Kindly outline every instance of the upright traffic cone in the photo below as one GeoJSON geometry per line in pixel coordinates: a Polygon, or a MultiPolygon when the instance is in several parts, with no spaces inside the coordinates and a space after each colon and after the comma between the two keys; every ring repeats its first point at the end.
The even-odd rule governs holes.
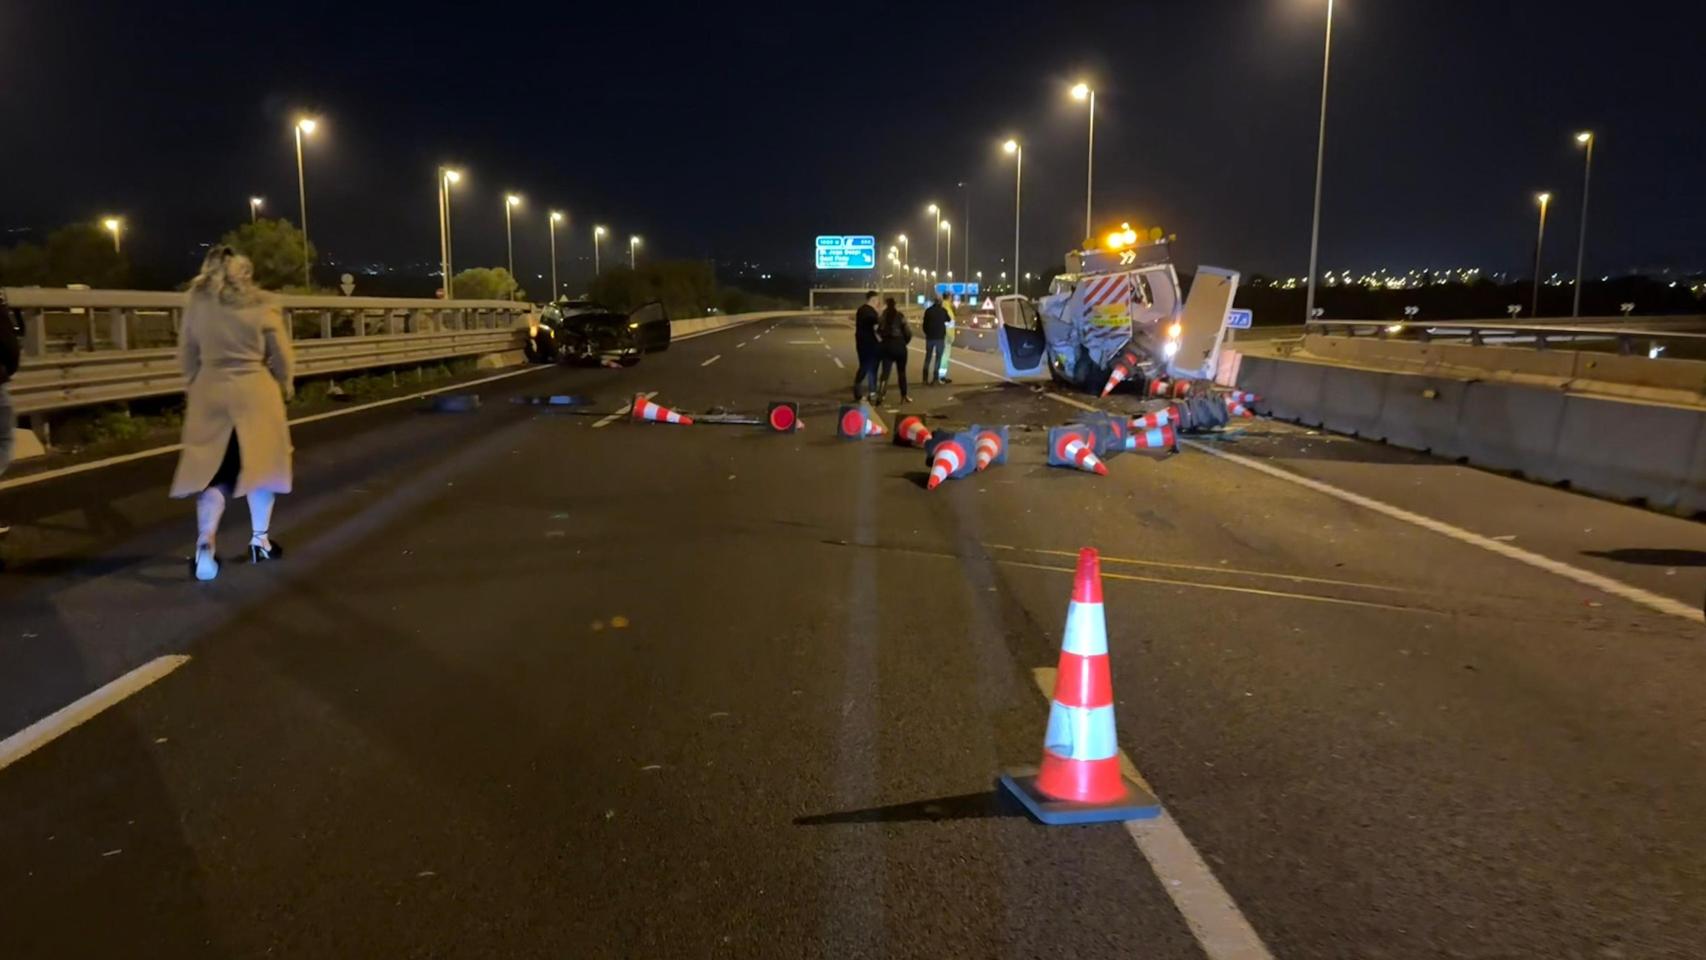
{"type": "Polygon", "coordinates": [[[1007,769],[998,781],[1040,821],[1052,825],[1147,819],[1159,816],[1162,808],[1154,796],[1122,772],[1117,737],[1098,555],[1094,548],[1080,550],[1067,616],[1040,767],[1007,769]]]}
{"type": "Polygon", "coordinates": [[[1177,444],[1175,431],[1170,425],[1134,432],[1126,439],[1126,451],[1155,450],[1171,451],[1175,449],[1177,444]]]}
{"type": "Polygon", "coordinates": [[[1104,476],[1108,473],[1106,467],[1094,451],[1093,431],[1082,425],[1051,428],[1048,435],[1048,464],[1052,466],[1067,466],[1104,476]]]}
{"type": "Polygon", "coordinates": [[[1151,412],[1132,418],[1130,425],[1133,431],[1154,429],[1165,426],[1176,426],[1179,419],[1179,410],[1175,407],[1170,406],[1161,410],[1151,412]]]}
{"type": "Polygon", "coordinates": [[[782,433],[793,433],[800,427],[797,402],[771,402],[767,414],[767,423],[770,430],[782,433]]]}
{"type": "Polygon", "coordinates": [[[630,414],[634,420],[675,424],[691,425],[693,421],[691,417],[669,409],[653,402],[643,394],[637,394],[634,399],[630,414]]]}
{"type": "Polygon", "coordinates": [[[969,462],[966,449],[955,436],[934,444],[931,453],[931,465],[927,482],[927,489],[933,490],[949,477],[962,475],[969,462]]]}
{"type": "Polygon", "coordinates": [[[914,415],[903,418],[897,425],[894,435],[894,443],[899,446],[908,446],[918,448],[924,448],[932,438],[932,433],[924,424],[920,417],[914,415]]]}
{"type": "Polygon", "coordinates": [[[869,420],[871,413],[869,406],[863,403],[841,405],[839,412],[837,434],[839,438],[847,440],[861,440],[867,435],[869,420]]]}
{"type": "Polygon", "coordinates": [[[974,438],[975,471],[982,471],[991,465],[1001,465],[1006,463],[1008,439],[1006,426],[985,427],[974,425],[968,431],[974,438]]]}

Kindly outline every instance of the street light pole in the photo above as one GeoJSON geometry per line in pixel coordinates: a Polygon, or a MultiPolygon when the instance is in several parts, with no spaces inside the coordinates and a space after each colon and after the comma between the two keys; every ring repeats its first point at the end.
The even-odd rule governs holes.
{"type": "Polygon", "coordinates": [[[249,205],[251,214],[251,224],[258,222],[258,211],[264,202],[264,198],[257,196],[250,197],[249,205]]]}
{"type": "Polygon", "coordinates": [[[102,226],[112,234],[114,246],[115,254],[121,253],[121,244],[120,237],[122,229],[122,221],[116,217],[108,217],[103,219],[102,226]]]}
{"type": "Polygon", "coordinates": [[[551,295],[548,302],[554,302],[558,299],[560,292],[558,284],[558,262],[555,235],[556,226],[563,216],[560,212],[551,211],[548,216],[550,239],[551,271],[551,295]]]}
{"type": "Polygon", "coordinates": [[[949,265],[948,273],[951,280],[952,250],[952,231],[951,222],[947,221],[943,221],[941,225],[941,230],[947,234],[946,243],[947,257],[949,265]]]}
{"type": "Polygon", "coordinates": [[[1019,276],[1020,233],[1022,202],[1022,146],[1014,139],[1008,139],[1003,146],[1004,151],[1016,157],[1014,236],[1014,257],[1011,265],[1016,289],[1019,276]]]}
{"type": "Polygon", "coordinates": [[[637,269],[636,254],[636,248],[641,242],[640,236],[631,236],[629,245],[630,259],[630,269],[633,270],[637,269]]]}
{"type": "Polygon", "coordinates": [[[1306,301],[1305,322],[1312,322],[1314,315],[1319,228],[1324,166],[1325,127],[1326,123],[1333,12],[1333,0],[1328,0],[1322,78],[1321,107],[1318,134],[1318,144],[1308,277],[1306,285],[1306,301]]]}
{"type": "Polygon", "coordinates": [[[1542,251],[1548,207],[1552,196],[1548,191],[1537,194],[1536,199],[1539,205],[1539,218],[1535,257],[1535,261],[1532,298],[1531,303],[1531,317],[1539,318],[1538,301],[1541,282],[1541,273],[1542,251]]]}
{"type": "Polygon", "coordinates": [[[1576,135],[1577,142],[1585,147],[1586,153],[1585,158],[1578,245],[1578,254],[1575,275],[1575,287],[1571,317],[1580,317],[1582,290],[1585,283],[1584,270],[1589,192],[1593,154],[1596,137],[1592,131],[1584,131],[1576,135]]]}
{"type": "MultiPolygon", "coordinates": [[[[516,278],[513,257],[513,243],[512,212],[521,202],[521,198],[517,195],[512,193],[505,196],[506,239],[508,262],[508,269],[512,282],[518,286],[519,282],[516,278]]],[[[513,286],[510,292],[510,300],[514,299],[515,288],[513,286]]]]}
{"type": "Polygon", "coordinates": [[[962,181],[957,184],[962,190],[963,219],[962,244],[964,263],[964,275],[968,280],[971,274],[969,250],[970,244],[970,236],[969,221],[970,211],[969,192],[966,183],[962,181]]]}
{"type": "Polygon", "coordinates": [[[937,204],[932,203],[927,206],[926,212],[935,216],[935,267],[939,272],[941,264],[941,241],[940,237],[941,219],[940,209],[937,204]]]}
{"type": "Polygon", "coordinates": [[[438,180],[441,235],[441,268],[445,299],[454,299],[453,284],[453,258],[451,220],[451,187],[460,180],[460,174],[457,170],[440,166],[438,180]]]}
{"type": "Polygon", "coordinates": [[[595,279],[600,272],[599,249],[599,241],[602,236],[606,234],[606,227],[595,225],[593,233],[594,239],[595,279]]]}
{"type": "Polygon", "coordinates": [[[306,211],[305,175],[302,145],[303,136],[312,134],[318,125],[316,120],[304,117],[299,119],[294,128],[296,157],[299,176],[299,205],[303,245],[304,267],[304,285],[312,287],[309,248],[308,221],[306,211]]]}
{"type": "Polygon", "coordinates": [[[1095,108],[1095,91],[1084,82],[1080,82],[1072,88],[1071,93],[1075,100],[1088,100],[1088,111],[1089,133],[1087,158],[1086,209],[1085,238],[1093,237],[1093,220],[1092,211],[1093,189],[1094,130],[1095,108]]]}
{"type": "Polygon", "coordinates": [[[907,303],[912,303],[912,276],[909,245],[909,240],[905,234],[899,234],[898,240],[902,248],[903,272],[906,276],[907,286],[907,303]]]}

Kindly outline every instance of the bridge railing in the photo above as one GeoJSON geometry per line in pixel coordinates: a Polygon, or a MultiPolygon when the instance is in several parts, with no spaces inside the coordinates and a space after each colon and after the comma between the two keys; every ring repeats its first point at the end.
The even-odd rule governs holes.
{"type": "MultiPolygon", "coordinates": [[[[25,414],[178,393],[185,387],[176,362],[176,344],[186,295],[173,292],[8,288],[5,297],[23,316],[23,363],[10,385],[18,414],[25,414]]],[[[298,375],[325,374],[498,353],[518,349],[533,306],[521,302],[289,295],[278,297],[296,350],[298,375]]]]}
{"type": "Polygon", "coordinates": [[[1375,337],[1428,342],[1439,340],[1463,341],[1473,345],[1528,346],[1542,351],[1556,345],[1611,344],[1620,355],[1653,355],[1652,346],[1660,344],[1682,348],[1692,356],[1706,355],[1706,317],[1676,317],[1633,320],[1605,318],[1550,322],[1520,322],[1489,320],[1442,321],[1420,320],[1314,320],[1304,327],[1307,334],[1375,337]]]}

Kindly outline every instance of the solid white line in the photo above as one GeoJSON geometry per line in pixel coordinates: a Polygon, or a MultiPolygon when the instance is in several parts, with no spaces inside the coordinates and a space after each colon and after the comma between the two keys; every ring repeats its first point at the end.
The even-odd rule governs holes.
{"type": "MultiPolygon", "coordinates": [[[[630,414],[634,403],[630,398],[619,410],[600,419],[592,425],[593,429],[602,428],[630,414]]],[[[638,396],[650,399],[657,395],[657,391],[641,392],[638,396]]]]}
{"type": "Polygon", "coordinates": [[[191,658],[185,655],[170,655],[157,658],[136,668],[0,741],[0,770],[25,757],[175,670],[191,658]]]}
{"type": "MultiPolygon", "coordinates": [[[[532,365],[523,369],[410,394],[290,420],[288,424],[295,426],[343,416],[418,399],[450,391],[488,383],[551,368],[547,365],[532,365]]],[[[21,487],[182,450],[182,444],[172,444],[136,452],[45,471],[7,480],[0,480],[0,491],[21,487]]]]}
{"type": "Polygon", "coordinates": [[[841,359],[837,356],[832,356],[833,361],[834,361],[838,368],[844,369],[845,365],[841,359]]]}
{"type": "MultiPolygon", "coordinates": [[[[1164,806],[1160,815],[1153,819],[1128,821],[1122,824],[1148,862],[1209,960],[1272,960],[1272,955],[1168,810],[1164,806]]],[[[1045,698],[1052,697],[1056,671],[1052,668],[1035,668],[1032,677],[1045,698]]],[[[1119,755],[1121,772],[1154,793],[1123,749],[1119,755]]]]}
{"type": "Polygon", "coordinates": [[[1220,450],[1196,441],[1182,440],[1182,444],[1196,450],[1436,533],[1465,544],[1471,545],[1660,612],[1698,623],[1706,622],[1706,612],[1687,604],[1521,548],[1402,508],[1313,479],[1249,457],[1220,450]]]}
{"type": "Polygon", "coordinates": [[[702,367],[708,366],[721,358],[722,354],[717,354],[699,364],[702,367]]]}

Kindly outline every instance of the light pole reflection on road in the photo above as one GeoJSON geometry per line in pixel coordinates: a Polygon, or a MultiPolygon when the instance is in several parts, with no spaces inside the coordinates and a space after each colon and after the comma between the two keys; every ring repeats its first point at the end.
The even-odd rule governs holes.
{"type": "Polygon", "coordinates": [[[317,127],[317,119],[304,117],[298,119],[294,127],[295,147],[299,178],[299,205],[303,245],[304,265],[304,286],[312,286],[309,250],[308,219],[306,213],[305,173],[303,159],[302,140],[304,136],[312,135],[317,127]]]}
{"type": "Polygon", "coordinates": [[[1577,143],[1585,148],[1584,176],[1579,229],[1578,252],[1576,265],[1572,317],[1580,317],[1582,290],[1585,282],[1584,271],[1589,191],[1594,148],[1596,140],[1595,134],[1591,131],[1582,131],[1576,135],[1575,139],[1577,143]]]}

